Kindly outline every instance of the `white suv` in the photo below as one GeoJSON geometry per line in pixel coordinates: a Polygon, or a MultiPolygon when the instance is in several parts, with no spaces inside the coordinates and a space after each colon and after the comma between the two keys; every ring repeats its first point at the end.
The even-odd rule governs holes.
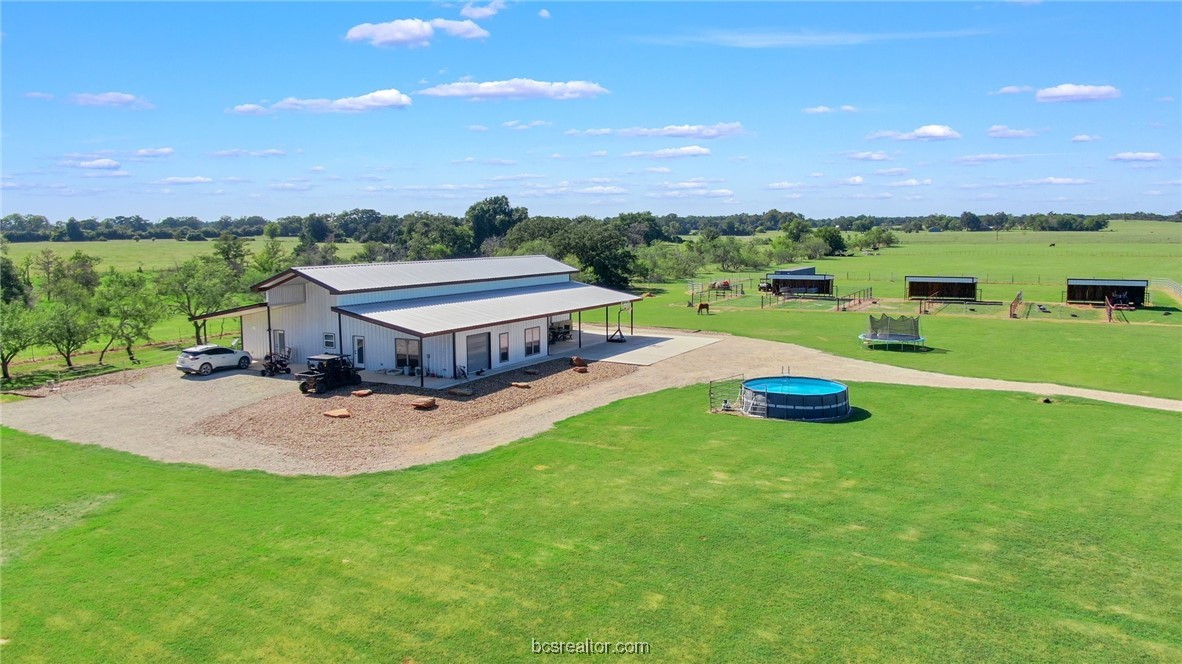
{"type": "Polygon", "coordinates": [[[176,368],[187,374],[196,373],[202,375],[209,375],[214,369],[229,368],[248,369],[253,360],[248,352],[210,344],[206,344],[185,349],[177,357],[176,368]]]}

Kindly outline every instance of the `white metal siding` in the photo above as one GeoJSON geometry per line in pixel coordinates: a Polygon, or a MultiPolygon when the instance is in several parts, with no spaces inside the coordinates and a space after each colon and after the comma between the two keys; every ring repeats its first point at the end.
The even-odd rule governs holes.
{"type": "Polygon", "coordinates": [[[402,300],[464,293],[477,292],[569,282],[571,275],[562,274],[457,284],[447,284],[339,295],[339,305],[350,305],[402,300]]]}
{"type": "Polygon", "coordinates": [[[297,283],[291,283],[282,285],[269,290],[266,294],[268,303],[272,305],[297,304],[306,302],[306,290],[307,282],[300,278],[297,283]]]}
{"type": "Polygon", "coordinates": [[[287,347],[293,349],[292,362],[302,365],[308,356],[326,352],[323,343],[323,334],[328,333],[337,334],[337,315],[329,309],[335,305],[334,297],[324,289],[314,284],[307,284],[305,290],[306,299],[305,303],[271,308],[272,330],[285,330],[287,347]]]}
{"type": "Polygon", "coordinates": [[[242,316],[242,341],[243,349],[250,353],[254,359],[261,360],[268,353],[267,322],[266,310],[242,316]]]}

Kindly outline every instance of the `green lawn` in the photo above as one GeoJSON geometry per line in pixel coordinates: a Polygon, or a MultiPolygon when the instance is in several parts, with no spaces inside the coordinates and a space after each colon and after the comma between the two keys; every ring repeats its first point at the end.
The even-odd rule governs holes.
{"type": "Polygon", "coordinates": [[[1182,453],[1179,415],[1068,399],[1047,406],[1028,395],[853,384],[854,422],[825,425],[755,420],[705,413],[706,389],[702,385],[631,399],[567,420],[546,434],[475,456],[406,471],[345,478],[290,478],[159,463],[105,449],[63,443],[3,430],[4,659],[26,662],[151,661],[276,661],[496,662],[529,660],[531,640],[645,641],[652,651],[643,661],[1177,661],[1182,658],[1182,453]]]}
{"type": "MultiPolygon", "coordinates": [[[[50,249],[60,256],[67,257],[79,250],[102,259],[98,266],[101,271],[113,266],[119,271],[134,270],[141,267],[145,270],[156,270],[165,269],[200,255],[210,255],[213,251],[213,241],[196,242],[169,240],[116,240],[100,242],[51,242],[9,243],[8,255],[19,268],[26,256],[35,256],[45,249],[50,249]]],[[[246,238],[248,250],[257,251],[261,249],[264,238],[246,238]]],[[[285,237],[279,238],[287,250],[295,248],[299,238],[285,237]]],[[[349,245],[341,245],[341,255],[353,255],[349,245]]]]}
{"type": "MultiPolygon", "coordinates": [[[[868,312],[835,312],[831,302],[825,310],[759,309],[759,295],[749,295],[741,300],[711,303],[712,315],[696,315],[696,310],[685,306],[686,296],[679,285],[669,284],[670,292],[637,303],[635,317],[638,325],[719,331],[744,336],[793,343],[849,357],[949,374],[1068,385],[1172,398],[1182,398],[1182,326],[1172,321],[1182,318],[1182,311],[1174,310],[1172,316],[1163,316],[1164,311],[1140,311],[1131,315],[1136,324],[1113,324],[1062,318],[1057,314],[1020,320],[956,314],[954,306],[945,313],[922,317],[921,330],[933,352],[903,352],[864,349],[857,336],[868,329],[868,312]]],[[[905,313],[916,316],[914,307],[905,313]]]]}

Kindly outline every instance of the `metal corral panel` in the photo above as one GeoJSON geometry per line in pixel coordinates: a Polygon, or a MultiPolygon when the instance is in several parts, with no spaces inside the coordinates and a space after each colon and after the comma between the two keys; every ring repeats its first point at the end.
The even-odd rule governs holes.
{"type": "Polygon", "coordinates": [[[465,283],[554,274],[574,274],[577,269],[546,256],[516,256],[504,257],[318,266],[296,267],[253,286],[254,290],[268,290],[299,276],[324,287],[334,294],[351,293],[432,285],[465,283]]]}
{"type": "Polygon", "coordinates": [[[333,307],[335,311],[380,325],[419,336],[429,336],[529,319],[534,319],[572,311],[591,309],[637,301],[642,298],[622,292],[575,282],[531,287],[408,300],[333,307]]]}
{"type": "Polygon", "coordinates": [[[977,277],[960,277],[938,276],[906,276],[905,279],[906,283],[915,282],[946,283],[977,283],[977,277]]]}
{"type": "Polygon", "coordinates": [[[1077,285],[1086,286],[1103,286],[1148,288],[1149,284],[1149,280],[1136,280],[1104,279],[1067,279],[1067,286],[1077,285]]]}

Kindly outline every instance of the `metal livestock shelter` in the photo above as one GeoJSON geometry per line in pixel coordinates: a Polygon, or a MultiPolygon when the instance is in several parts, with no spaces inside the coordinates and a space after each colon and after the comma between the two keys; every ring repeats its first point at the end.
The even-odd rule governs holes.
{"type": "Polygon", "coordinates": [[[954,300],[959,301],[979,301],[979,291],[976,277],[926,276],[905,276],[906,290],[905,298],[910,299],[954,300]]]}
{"type": "Polygon", "coordinates": [[[1096,279],[1068,278],[1067,282],[1065,300],[1069,304],[1104,304],[1107,298],[1115,305],[1126,305],[1134,307],[1144,306],[1149,300],[1149,281],[1133,279],[1096,279]]]}
{"type": "Polygon", "coordinates": [[[770,287],[770,291],[774,294],[789,293],[796,295],[811,295],[830,296],[834,295],[834,276],[829,274],[775,273],[766,276],[766,280],[770,287]]]}

